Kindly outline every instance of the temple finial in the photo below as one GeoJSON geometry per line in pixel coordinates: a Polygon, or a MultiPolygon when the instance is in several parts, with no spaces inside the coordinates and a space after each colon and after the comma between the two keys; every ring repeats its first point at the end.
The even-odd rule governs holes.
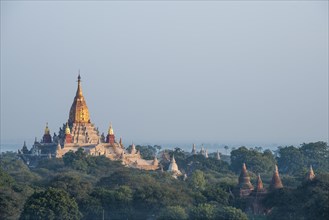
{"type": "Polygon", "coordinates": [[[309,171],[306,176],[306,180],[311,181],[315,178],[315,175],[311,164],[309,170],[309,171]]]}
{"type": "Polygon", "coordinates": [[[247,164],[243,163],[242,168],[242,170],[246,170],[246,165],[247,164]]]}
{"type": "Polygon", "coordinates": [[[70,129],[68,125],[68,121],[66,124],[65,134],[70,134],[70,129]]]}
{"type": "Polygon", "coordinates": [[[270,189],[278,189],[283,188],[283,185],[281,179],[279,175],[278,167],[279,166],[275,165],[275,170],[273,174],[272,179],[270,186],[270,189]]]}
{"type": "Polygon", "coordinates": [[[78,81],[78,86],[76,94],[76,96],[80,97],[79,96],[81,97],[82,95],[83,97],[82,93],[81,84],[81,80],[80,71],[79,69],[78,79],[77,83],[78,81]]]}
{"type": "Polygon", "coordinates": [[[108,129],[108,134],[113,135],[114,133],[112,125],[112,122],[110,122],[109,131],[108,129]]]}
{"type": "Polygon", "coordinates": [[[50,134],[50,131],[48,127],[48,121],[46,124],[45,132],[43,133],[47,134],[50,134]]]}
{"type": "Polygon", "coordinates": [[[263,190],[263,183],[261,179],[260,174],[258,174],[257,181],[257,191],[259,191],[263,190]]]}

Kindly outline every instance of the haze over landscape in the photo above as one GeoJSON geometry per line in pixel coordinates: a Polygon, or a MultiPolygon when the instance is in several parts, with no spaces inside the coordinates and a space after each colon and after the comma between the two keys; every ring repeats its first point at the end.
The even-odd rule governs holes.
{"type": "Polygon", "coordinates": [[[58,132],[58,128],[67,121],[70,107],[76,91],[76,78],[80,68],[83,92],[90,111],[91,121],[105,134],[111,121],[118,137],[122,135],[124,143],[177,144],[207,143],[212,144],[288,145],[316,141],[328,141],[328,1],[289,2],[261,1],[238,2],[216,1],[201,2],[197,1],[123,2],[114,1],[88,2],[17,2],[1,1],[1,145],[11,146],[16,150],[26,139],[31,146],[35,137],[41,138],[47,121],[51,132],[58,132]]]}

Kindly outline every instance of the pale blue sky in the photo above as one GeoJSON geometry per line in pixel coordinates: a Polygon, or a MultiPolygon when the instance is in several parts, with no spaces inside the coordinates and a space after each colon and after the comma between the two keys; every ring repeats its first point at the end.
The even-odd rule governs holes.
{"type": "Polygon", "coordinates": [[[83,91],[88,105],[92,121],[105,133],[111,120],[117,137],[122,136],[125,142],[172,143],[190,143],[194,142],[288,144],[322,140],[328,142],[328,2],[262,1],[205,1],[165,1],[149,2],[119,1],[81,2],[76,1],[62,2],[11,2],[1,1],[1,140],[7,143],[16,139],[32,141],[36,135],[40,139],[47,121],[52,132],[58,132],[59,126],[67,120],[70,107],[75,94],[77,72],[81,70],[83,91]]]}

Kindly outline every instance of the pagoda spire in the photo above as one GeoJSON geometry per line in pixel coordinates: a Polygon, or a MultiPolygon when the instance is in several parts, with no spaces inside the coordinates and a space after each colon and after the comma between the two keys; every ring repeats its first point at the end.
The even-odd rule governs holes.
{"type": "Polygon", "coordinates": [[[77,83],[78,81],[78,86],[76,94],[77,97],[79,97],[83,96],[81,86],[81,82],[80,69],[79,71],[78,78],[77,83]]]}
{"type": "Polygon", "coordinates": [[[311,164],[309,170],[309,171],[306,176],[306,180],[308,181],[312,181],[315,177],[315,175],[311,164]]]}
{"type": "Polygon", "coordinates": [[[217,150],[217,155],[216,156],[217,160],[218,160],[222,159],[220,157],[219,150],[217,150]]]}
{"type": "Polygon", "coordinates": [[[44,134],[50,134],[50,131],[48,127],[48,123],[47,121],[45,129],[44,134]]]}
{"type": "Polygon", "coordinates": [[[72,105],[70,109],[69,118],[69,123],[70,127],[73,123],[90,123],[90,119],[89,112],[86,102],[82,93],[81,81],[81,77],[79,72],[77,83],[78,81],[78,85],[75,97],[74,98],[72,105]]]}
{"type": "Polygon", "coordinates": [[[250,178],[247,170],[246,165],[247,164],[243,163],[241,172],[239,178],[239,187],[243,189],[247,188],[251,190],[255,189],[254,188],[251,183],[250,180],[250,178]]]}
{"type": "Polygon", "coordinates": [[[119,144],[123,149],[122,137],[120,137],[119,144]]]}
{"type": "Polygon", "coordinates": [[[43,143],[51,143],[52,141],[51,134],[50,136],[50,131],[48,127],[48,123],[47,121],[46,126],[44,132],[43,139],[43,143]]]}
{"type": "Polygon", "coordinates": [[[115,142],[115,137],[112,125],[112,124],[111,122],[108,130],[108,134],[106,138],[107,139],[106,142],[111,144],[112,146],[115,142]]]}
{"type": "Polygon", "coordinates": [[[171,172],[176,174],[181,175],[181,173],[178,168],[178,166],[175,160],[174,155],[174,153],[171,160],[171,161],[168,168],[168,172],[171,172]]]}
{"type": "Polygon", "coordinates": [[[176,163],[174,156],[174,153],[172,157],[171,163],[176,163]]]}
{"type": "Polygon", "coordinates": [[[67,121],[65,131],[65,143],[68,144],[72,143],[72,137],[71,132],[67,121]]]}
{"type": "Polygon", "coordinates": [[[65,134],[70,134],[70,132],[71,134],[70,129],[68,125],[68,122],[66,123],[65,134]]]}
{"type": "Polygon", "coordinates": [[[259,173],[257,179],[256,185],[257,183],[257,192],[262,191],[264,190],[263,185],[262,179],[261,178],[259,173]]]}
{"type": "Polygon", "coordinates": [[[196,147],[194,143],[192,149],[192,154],[195,155],[196,153],[196,147]]]}
{"type": "Polygon", "coordinates": [[[278,189],[283,188],[283,183],[282,185],[281,179],[279,175],[278,167],[279,166],[275,165],[275,170],[273,174],[272,179],[270,186],[270,189],[275,190],[273,189],[278,189]]]}
{"type": "Polygon", "coordinates": [[[131,152],[131,154],[136,154],[136,150],[135,145],[136,144],[132,143],[131,152]]]}
{"type": "Polygon", "coordinates": [[[108,134],[110,135],[114,135],[113,126],[112,128],[112,124],[111,122],[108,130],[108,134]]]}

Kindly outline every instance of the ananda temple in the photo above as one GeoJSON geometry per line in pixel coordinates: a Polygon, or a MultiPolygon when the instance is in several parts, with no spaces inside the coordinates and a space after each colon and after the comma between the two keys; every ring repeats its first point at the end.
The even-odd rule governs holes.
{"type": "Polygon", "coordinates": [[[77,89],[71,108],[70,108],[68,121],[59,129],[58,136],[55,132],[52,136],[47,124],[42,138],[39,142],[36,138],[31,150],[28,150],[25,142],[23,148],[19,152],[24,161],[31,166],[38,161],[38,158],[46,157],[50,158],[52,157],[61,158],[65,154],[70,151],[76,152],[81,147],[88,155],[95,156],[99,156],[103,155],[112,160],[121,160],[123,165],[130,167],[148,170],[157,170],[159,165],[156,157],[154,160],[146,160],[142,159],[140,154],[136,149],[134,144],[133,144],[130,152],[127,151],[122,143],[121,137],[118,143],[111,123],[106,136],[102,132],[101,136],[99,131],[91,121],[88,108],[84,97],[82,91],[80,74],[79,73],[77,89]]]}

